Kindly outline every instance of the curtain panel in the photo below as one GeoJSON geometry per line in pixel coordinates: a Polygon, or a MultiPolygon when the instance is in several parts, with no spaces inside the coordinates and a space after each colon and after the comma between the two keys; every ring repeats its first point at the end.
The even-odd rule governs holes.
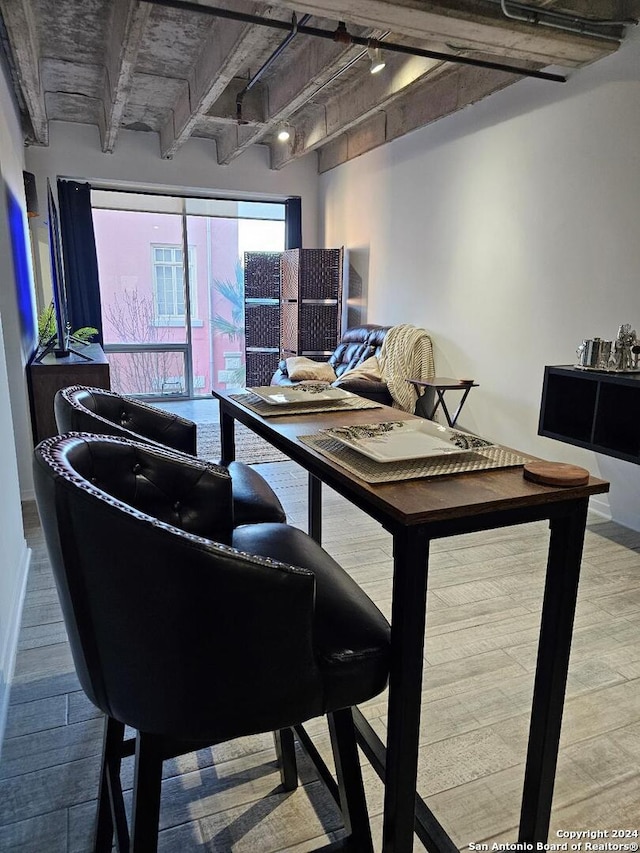
{"type": "Polygon", "coordinates": [[[292,197],[285,200],[285,249],[291,249],[302,248],[302,228],[301,197],[292,197]]]}
{"type": "Polygon", "coordinates": [[[102,323],[98,268],[91,204],[91,184],[58,179],[57,184],[66,286],[68,316],[72,331],[89,325],[98,329],[97,341],[102,345],[102,323]]]}

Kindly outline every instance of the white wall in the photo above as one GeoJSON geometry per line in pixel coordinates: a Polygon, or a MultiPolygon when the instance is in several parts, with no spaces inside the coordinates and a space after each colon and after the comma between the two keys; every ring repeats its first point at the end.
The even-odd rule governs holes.
{"type": "Polygon", "coordinates": [[[61,122],[51,122],[50,127],[50,144],[47,148],[31,147],[26,152],[27,169],[36,174],[39,197],[46,199],[46,178],[67,177],[104,181],[136,187],[144,187],[168,190],[179,189],[233,194],[238,193],[277,198],[293,195],[302,197],[304,246],[318,246],[317,162],[314,153],[279,171],[269,170],[268,152],[265,146],[253,146],[230,165],[221,167],[216,163],[214,143],[203,139],[190,139],[171,160],[161,160],[157,134],[128,131],[120,131],[114,154],[101,153],[97,127],[61,122]]]}
{"type": "MultiPolygon", "coordinates": [[[[526,79],[476,105],[328,172],[321,179],[325,245],[345,245],[369,292],[369,322],[394,323],[410,322],[428,329],[434,338],[437,374],[476,378],[481,387],[471,392],[460,424],[490,438],[553,460],[574,462],[611,481],[610,507],[615,520],[640,530],[639,467],[536,435],[544,364],[574,364],[576,347],[584,337],[614,338],[620,323],[630,322],[640,333],[640,33],[633,32],[617,55],[574,73],[566,85],[526,79]]],[[[606,512],[606,500],[593,505],[606,512]]]]}
{"type": "Polygon", "coordinates": [[[0,65],[0,256],[3,273],[0,291],[0,445],[2,449],[2,472],[0,494],[0,749],[5,724],[8,689],[16,653],[18,631],[26,581],[29,555],[23,531],[21,513],[18,465],[14,437],[21,430],[30,437],[24,369],[25,357],[22,350],[19,315],[13,278],[13,268],[6,199],[8,190],[19,200],[24,201],[22,153],[23,149],[20,128],[3,71],[0,65]]]}

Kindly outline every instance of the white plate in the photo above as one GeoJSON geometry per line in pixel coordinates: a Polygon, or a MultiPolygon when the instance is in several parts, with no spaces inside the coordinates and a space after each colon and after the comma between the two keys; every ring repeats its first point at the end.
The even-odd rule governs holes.
{"type": "Polygon", "coordinates": [[[323,433],[378,462],[383,463],[430,457],[458,454],[490,446],[490,442],[471,434],[448,428],[427,420],[410,420],[327,429],[323,433]]]}
{"type": "Polygon", "coordinates": [[[266,403],[277,406],[297,404],[312,404],[321,402],[342,400],[354,396],[349,392],[343,389],[324,384],[309,384],[298,386],[271,386],[257,387],[246,389],[261,398],[266,403]]]}

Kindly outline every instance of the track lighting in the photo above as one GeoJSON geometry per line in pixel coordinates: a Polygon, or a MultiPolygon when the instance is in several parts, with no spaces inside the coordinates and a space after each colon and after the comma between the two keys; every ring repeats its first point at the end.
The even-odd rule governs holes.
{"type": "Polygon", "coordinates": [[[370,70],[370,74],[375,74],[381,71],[385,67],[386,63],[382,55],[382,50],[378,47],[369,47],[367,51],[371,63],[370,70]]]}

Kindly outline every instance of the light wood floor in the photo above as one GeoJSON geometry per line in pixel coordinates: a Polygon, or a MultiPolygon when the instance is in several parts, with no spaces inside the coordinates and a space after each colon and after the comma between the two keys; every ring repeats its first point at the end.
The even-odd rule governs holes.
{"type": "MultiPolygon", "coordinates": [[[[515,841],[547,541],[547,525],[538,524],[434,542],[428,607],[419,783],[420,791],[460,848],[484,841],[515,841]]],[[[595,517],[590,518],[580,591],[550,840],[558,830],[638,829],[640,817],[640,535],[595,517]]],[[[102,721],[78,688],[33,504],[24,508],[33,556],[6,737],[0,767],[0,850],[27,853],[82,853],[89,851],[97,782],[102,721]]],[[[230,851],[302,853],[340,836],[340,818],[307,762],[301,757],[302,786],[293,794],[281,794],[270,734],[241,740],[166,763],[160,838],[162,851],[230,851]]],[[[388,615],[390,606],[391,538],[376,524],[336,495],[325,491],[324,513],[325,545],[388,615]]],[[[292,523],[306,527],[306,476],[293,462],[259,466],[278,491],[292,523]]],[[[380,848],[382,788],[365,762],[364,771],[376,845],[380,848]]],[[[385,696],[364,708],[376,729],[385,734],[385,696]]],[[[324,754],[329,743],[323,723],[311,723],[324,754]]],[[[124,770],[129,786],[132,772],[128,763],[124,770]]]]}

